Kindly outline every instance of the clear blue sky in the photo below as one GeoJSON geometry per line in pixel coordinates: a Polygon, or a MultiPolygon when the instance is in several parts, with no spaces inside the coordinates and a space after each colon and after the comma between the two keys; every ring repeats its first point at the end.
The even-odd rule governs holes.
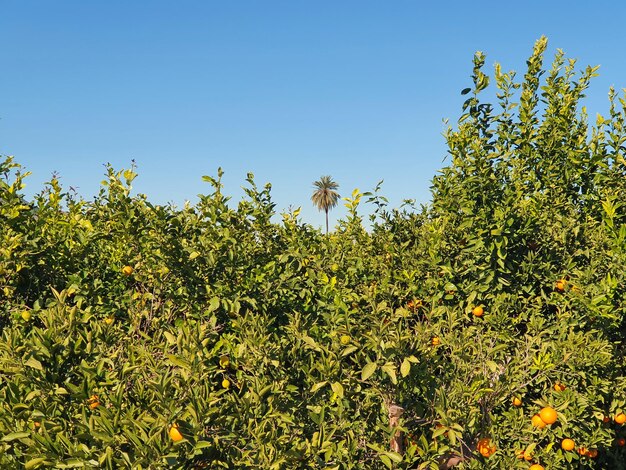
{"type": "MultiPolygon", "coordinates": [[[[126,169],[135,158],[140,175],[133,187],[157,203],[197,201],[196,195],[208,189],[200,176],[224,167],[226,191],[239,201],[246,173],[253,172],[259,184],[271,181],[278,210],[301,205],[304,220],[320,227],[324,219],[310,204],[313,181],[326,173],[336,178],[345,197],[355,188],[368,191],[384,178],[383,192],[395,207],[405,198],[428,202],[430,181],[446,155],[443,118],[453,123],[460,116],[461,90],[470,84],[472,54],[477,50],[485,51],[490,72],[495,61],[521,72],[535,40],[545,34],[549,39],[548,63],[557,47],[578,60],[579,67],[601,64],[600,77],[593,82],[587,103],[591,116],[607,110],[607,87],[626,88],[626,63],[624,59],[626,6],[620,2],[529,1],[520,3],[495,2],[347,1],[128,1],[0,0],[0,153],[12,155],[32,172],[26,193],[38,192],[54,170],[61,174],[63,186],[75,186],[88,199],[97,193],[106,162],[126,169]]],[[[343,207],[334,211],[331,220],[345,213],[343,207]]]]}

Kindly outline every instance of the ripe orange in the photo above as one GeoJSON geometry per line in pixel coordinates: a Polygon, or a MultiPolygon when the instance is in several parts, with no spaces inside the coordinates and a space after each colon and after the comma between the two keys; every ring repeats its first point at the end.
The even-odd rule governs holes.
{"type": "Polygon", "coordinates": [[[544,467],[542,465],[538,464],[534,464],[529,467],[529,470],[544,470],[544,467]]]}
{"type": "Polygon", "coordinates": [[[130,266],[127,265],[122,268],[122,272],[125,276],[129,276],[133,273],[134,269],[130,266]]]}
{"type": "Polygon", "coordinates": [[[484,310],[482,306],[476,306],[472,311],[473,315],[477,317],[482,317],[484,313],[484,310]]]}
{"type": "Polygon", "coordinates": [[[620,424],[620,425],[626,423],[626,414],[622,413],[618,413],[614,418],[615,423],[620,424]]]}
{"type": "Polygon", "coordinates": [[[588,450],[587,451],[586,447],[582,446],[583,447],[579,447],[578,452],[579,455],[584,456],[587,454],[588,450]]]}
{"type": "Polygon", "coordinates": [[[170,427],[169,431],[169,435],[172,440],[172,441],[177,442],[182,440],[183,436],[179,430],[178,425],[174,424],[170,427]]]}
{"type": "Polygon", "coordinates": [[[496,446],[491,441],[491,439],[487,438],[483,438],[478,441],[477,445],[477,449],[482,456],[486,458],[490,457],[492,455],[496,452],[496,446]]]}
{"type": "Polygon", "coordinates": [[[562,383],[560,382],[556,382],[554,385],[554,390],[558,392],[561,392],[565,390],[566,388],[566,386],[562,383]]]}
{"type": "Polygon", "coordinates": [[[441,344],[440,338],[436,336],[431,339],[431,342],[433,346],[437,346],[441,344]]]}
{"type": "Polygon", "coordinates": [[[562,292],[565,290],[566,282],[564,279],[559,279],[555,284],[555,288],[558,292],[562,292]]]}
{"type": "Polygon", "coordinates": [[[561,444],[562,449],[566,451],[570,451],[574,449],[575,447],[575,443],[572,439],[568,438],[565,439],[564,438],[561,444]]]}
{"type": "Polygon", "coordinates": [[[516,396],[514,396],[512,400],[512,404],[516,407],[520,407],[522,404],[522,399],[516,396]]]}
{"type": "Polygon", "coordinates": [[[531,451],[525,450],[523,454],[523,459],[527,461],[531,461],[533,459],[533,455],[531,451]]]}
{"type": "Polygon", "coordinates": [[[598,454],[598,450],[596,449],[589,449],[586,453],[585,455],[590,458],[593,459],[597,458],[598,454]]]}
{"type": "Polygon", "coordinates": [[[532,425],[538,428],[543,429],[546,425],[546,424],[541,418],[539,414],[536,414],[532,416],[531,421],[532,425]]]}
{"type": "Polygon", "coordinates": [[[539,416],[544,423],[549,424],[553,424],[557,421],[558,417],[556,410],[550,407],[545,407],[539,412],[539,416]]]}
{"type": "Polygon", "coordinates": [[[607,424],[608,423],[611,421],[610,417],[606,416],[604,416],[603,421],[603,423],[607,424]]]}
{"type": "Polygon", "coordinates": [[[616,443],[619,447],[623,447],[626,446],[626,439],[624,438],[618,438],[616,442],[616,443]]]}

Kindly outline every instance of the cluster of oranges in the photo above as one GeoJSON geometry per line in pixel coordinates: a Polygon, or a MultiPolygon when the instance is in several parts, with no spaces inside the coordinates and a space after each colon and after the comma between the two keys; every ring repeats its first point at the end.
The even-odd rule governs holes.
{"type": "MultiPolygon", "coordinates": [[[[531,422],[534,427],[541,429],[552,425],[558,421],[558,414],[556,410],[550,406],[546,406],[531,417],[531,422]]],[[[561,448],[565,451],[577,451],[579,455],[593,459],[598,458],[598,450],[594,448],[588,449],[583,446],[576,448],[576,444],[574,440],[570,438],[564,438],[561,442],[561,448]]],[[[486,458],[491,457],[496,451],[496,445],[492,442],[490,438],[481,438],[477,444],[477,450],[479,454],[486,458]]],[[[518,458],[531,462],[533,459],[532,449],[518,451],[518,458]]],[[[566,290],[567,281],[564,279],[559,279],[554,286],[556,291],[562,293],[566,290]]],[[[484,315],[484,307],[480,305],[473,307],[471,312],[474,316],[479,318],[484,315]]],[[[626,423],[626,414],[620,413],[613,418],[614,422],[621,425],[626,423]]],[[[562,392],[568,389],[566,385],[557,381],[552,388],[557,392],[562,392]]],[[[518,407],[522,406],[523,400],[518,396],[514,396],[512,399],[513,406],[518,407]]],[[[626,438],[616,438],[615,445],[622,447],[626,446],[626,438]]],[[[544,467],[537,462],[529,467],[529,470],[544,470],[544,467]]],[[[440,338],[436,336],[431,338],[431,345],[436,346],[441,344],[440,338]]],[[[413,301],[409,301],[407,305],[408,310],[419,306],[413,301]]],[[[610,418],[606,417],[604,422],[610,422],[610,418]]]]}
{"type": "MultiPolygon", "coordinates": [[[[551,407],[544,407],[539,412],[532,416],[531,421],[532,425],[541,429],[553,424],[558,420],[558,413],[551,407]]],[[[518,452],[518,458],[523,459],[530,462],[533,458],[532,450],[526,449],[518,452]]],[[[565,439],[562,444],[573,449],[575,443],[570,439],[565,439]]],[[[543,466],[537,463],[530,466],[528,470],[544,470],[543,466]]],[[[518,407],[522,405],[522,400],[518,397],[513,397],[513,405],[518,407]]]]}
{"type": "Polygon", "coordinates": [[[531,419],[531,423],[536,427],[542,429],[548,425],[552,425],[557,421],[558,417],[556,410],[550,407],[544,407],[537,414],[533,415],[531,419]]]}
{"type": "MultiPolygon", "coordinates": [[[[541,429],[556,422],[558,418],[557,411],[550,407],[545,407],[532,417],[531,421],[534,426],[541,429]]],[[[561,448],[565,451],[572,451],[576,450],[579,455],[593,459],[598,458],[598,450],[594,448],[589,449],[583,446],[576,448],[576,444],[574,440],[570,438],[566,438],[561,441],[561,448]]],[[[528,461],[532,460],[532,453],[528,451],[520,450],[517,457],[528,461]]],[[[626,414],[620,413],[613,418],[614,422],[620,425],[626,423],[626,414]]],[[[616,439],[615,444],[620,447],[626,446],[626,438],[621,437],[616,439]]],[[[565,390],[565,385],[558,383],[554,387],[556,391],[561,391],[565,390]]],[[[514,396],[513,401],[514,406],[521,406],[521,400],[514,396]]],[[[603,421],[607,423],[611,421],[610,417],[605,417],[603,421]]],[[[538,469],[543,467],[538,467],[532,466],[531,469],[538,469]]]]}

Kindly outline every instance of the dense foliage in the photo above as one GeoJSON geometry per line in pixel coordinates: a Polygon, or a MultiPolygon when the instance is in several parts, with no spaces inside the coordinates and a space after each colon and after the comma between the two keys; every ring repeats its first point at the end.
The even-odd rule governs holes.
{"type": "Polygon", "coordinates": [[[578,73],[559,51],[550,70],[542,68],[546,40],[537,41],[522,82],[495,66],[496,104],[483,103],[478,96],[489,84],[482,53],[474,57],[473,87],[462,91],[467,98],[458,125],[446,134],[452,163],[433,179],[432,203],[418,211],[407,207],[390,211],[378,191],[347,197],[348,215],[328,237],[301,221],[296,210],[276,221],[269,185],[260,189],[249,176],[245,199],[235,205],[223,195],[220,177],[204,177],[211,189],[193,206],[152,205],[144,196],[130,196],[135,168],[118,172],[111,168],[99,194],[90,202],[62,189],[55,178],[30,201],[21,193],[26,175],[10,157],[0,162],[0,466],[4,468],[342,468],[531,468],[626,468],[626,433],[620,413],[626,410],[625,350],[626,182],[626,102],[611,90],[609,114],[590,125],[581,102],[595,68],[578,73]],[[532,416],[549,407],[557,411],[556,423],[547,426],[532,416]],[[374,208],[372,229],[366,231],[359,206],[364,201],[374,208]]]}

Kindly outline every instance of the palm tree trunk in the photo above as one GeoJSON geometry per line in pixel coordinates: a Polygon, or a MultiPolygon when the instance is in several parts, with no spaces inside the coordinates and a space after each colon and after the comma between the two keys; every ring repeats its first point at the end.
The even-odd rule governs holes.
{"type": "Polygon", "coordinates": [[[325,210],[326,220],[326,234],[328,235],[329,230],[328,215],[328,209],[325,210]]]}

